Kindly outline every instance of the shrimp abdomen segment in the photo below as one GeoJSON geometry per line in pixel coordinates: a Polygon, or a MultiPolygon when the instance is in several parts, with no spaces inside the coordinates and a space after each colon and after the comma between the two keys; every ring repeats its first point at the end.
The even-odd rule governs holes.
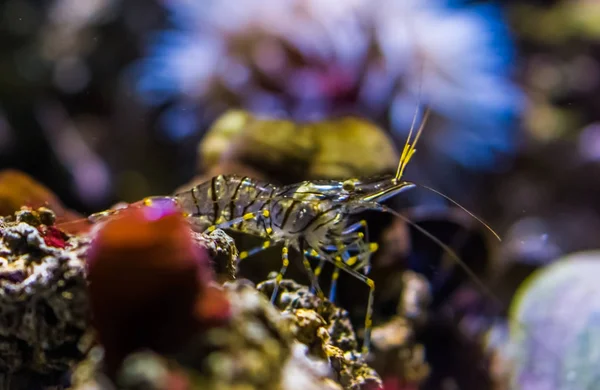
{"type": "MultiPolygon", "coordinates": [[[[251,178],[234,175],[219,175],[187,191],[175,195],[178,204],[188,216],[191,223],[196,229],[202,231],[211,226],[218,225],[226,221],[234,220],[250,213],[256,213],[264,209],[276,190],[275,186],[257,181],[251,178]]],[[[235,230],[255,235],[258,229],[256,220],[242,220],[235,228],[235,230]]]]}

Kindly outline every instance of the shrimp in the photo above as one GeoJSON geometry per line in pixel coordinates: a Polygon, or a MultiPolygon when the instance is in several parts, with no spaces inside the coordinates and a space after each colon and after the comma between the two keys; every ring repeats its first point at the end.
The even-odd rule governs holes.
{"type": "MultiPolygon", "coordinates": [[[[307,181],[284,186],[278,186],[251,178],[234,175],[219,175],[187,191],[176,194],[170,198],[179,205],[197,231],[210,232],[216,229],[227,229],[263,238],[265,242],[260,246],[240,253],[240,261],[276,245],[281,245],[282,266],[277,275],[275,286],[271,299],[276,300],[279,285],[289,267],[289,250],[294,249],[303,254],[303,264],[318,294],[323,295],[317,282],[324,263],[329,262],[335,266],[330,289],[329,300],[335,300],[336,283],[340,271],[345,271],[368,286],[369,290],[363,346],[365,354],[369,349],[375,287],[374,281],[367,276],[370,268],[370,255],[377,250],[377,244],[368,242],[367,222],[350,223],[351,216],[367,210],[389,212],[406,220],[403,216],[380,203],[417,185],[402,179],[404,170],[416,151],[415,147],[427,121],[430,110],[426,110],[420,126],[412,139],[417,112],[400,158],[396,174],[368,179],[325,180],[307,181]],[[319,264],[313,273],[308,257],[319,259],[319,264]]],[[[424,231],[448,253],[453,253],[451,249],[424,231]]],[[[165,198],[146,198],[146,204],[165,198]]],[[[454,254],[452,258],[460,263],[458,256],[454,254]]]]}
{"type": "MultiPolygon", "coordinates": [[[[418,112],[417,110],[395,174],[377,178],[361,179],[303,181],[295,184],[280,186],[239,175],[218,175],[201,184],[172,196],[149,197],[134,205],[151,205],[157,202],[167,201],[176,203],[188,219],[195,231],[209,233],[217,229],[226,229],[263,238],[264,242],[261,246],[240,253],[240,261],[275,245],[282,245],[281,253],[282,265],[276,277],[275,287],[271,299],[276,300],[279,285],[289,267],[289,250],[294,249],[303,254],[303,264],[318,295],[324,296],[317,283],[325,261],[335,266],[330,289],[329,300],[335,300],[336,283],[341,269],[367,285],[369,289],[363,346],[363,353],[369,352],[375,284],[368,276],[371,254],[377,250],[377,244],[368,242],[367,222],[350,223],[351,216],[367,210],[389,212],[406,220],[403,216],[380,203],[417,185],[403,180],[404,170],[416,151],[415,147],[427,121],[429,110],[426,111],[413,140],[412,136],[418,112]],[[308,257],[320,260],[314,272],[308,257]]],[[[110,210],[89,216],[92,221],[101,219],[118,211],[110,210]]],[[[454,252],[434,237],[423,231],[448,253],[454,252]]],[[[454,259],[460,262],[459,256],[453,255],[454,259]]]]}

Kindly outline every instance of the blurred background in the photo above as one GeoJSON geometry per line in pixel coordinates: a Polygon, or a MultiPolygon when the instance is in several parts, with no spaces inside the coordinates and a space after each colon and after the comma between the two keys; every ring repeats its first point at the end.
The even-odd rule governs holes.
{"type": "MultiPolygon", "coordinates": [[[[483,1],[419,0],[338,1],[226,2],[93,0],[84,2],[69,0],[44,1],[6,0],[1,4],[0,107],[0,166],[22,169],[53,189],[67,205],[86,213],[108,207],[118,200],[133,201],[149,194],[167,194],[196,174],[197,146],[209,125],[228,108],[241,107],[256,113],[303,121],[352,114],[371,120],[390,132],[399,146],[406,137],[418,101],[432,107],[434,115],[423,136],[423,143],[407,174],[410,179],[429,184],[488,218],[501,232],[518,220],[542,220],[551,212],[563,224],[574,220],[595,223],[587,201],[594,198],[593,185],[584,175],[592,173],[600,136],[598,125],[598,25],[599,5],[593,0],[555,1],[509,1],[498,4],[483,1]]],[[[573,242],[557,233],[548,237],[580,248],[593,244],[583,233],[573,242]]]]}
{"type": "MultiPolygon", "coordinates": [[[[568,253],[600,247],[600,39],[600,2],[593,0],[509,0],[503,2],[442,0],[239,0],[235,1],[149,0],[5,0],[0,3],[0,167],[23,170],[54,191],[67,206],[85,214],[110,207],[118,201],[135,201],[149,195],[167,194],[198,175],[198,145],[213,121],[230,108],[242,108],[252,113],[302,122],[353,115],[372,121],[387,131],[399,149],[404,143],[418,103],[431,107],[432,115],[406,177],[439,190],[483,218],[504,237],[503,244],[493,247],[498,268],[519,275],[504,281],[511,295],[523,275],[568,253]]],[[[409,200],[410,205],[445,207],[445,200],[420,189],[409,200]]]]}

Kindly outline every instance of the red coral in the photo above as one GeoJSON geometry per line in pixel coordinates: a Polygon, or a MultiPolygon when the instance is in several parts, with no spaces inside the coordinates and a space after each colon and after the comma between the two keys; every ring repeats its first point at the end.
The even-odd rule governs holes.
{"type": "Polygon", "coordinates": [[[49,246],[63,249],[67,246],[67,242],[68,238],[61,230],[53,226],[48,226],[42,225],[38,227],[38,230],[42,236],[46,245],[49,246]]]}
{"type": "Polygon", "coordinates": [[[223,292],[209,285],[213,275],[208,254],[204,248],[198,247],[192,238],[189,226],[180,212],[173,204],[159,202],[151,206],[128,208],[119,212],[100,229],[91,247],[88,260],[91,304],[94,324],[98,331],[100,341],[104,346],[109,374],[114,374],[127,354],[139,349],[148,348],[162,354],[176,351],[197,332],[229,317],[229,304],[223,292]]]}

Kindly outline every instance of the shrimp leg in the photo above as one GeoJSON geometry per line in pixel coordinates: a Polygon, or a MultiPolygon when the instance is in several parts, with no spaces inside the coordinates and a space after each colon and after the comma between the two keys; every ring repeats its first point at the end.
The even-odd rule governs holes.
{"type": "MultiPolygon", "coordinates": [[[[255,220],[261,218],[267,218],[271,215],[267,209],[257,211],[245,214],[243,216],[210,226],[205,230],[205,233],[209,233],[217,229],[229,229],[236,224],[251,220],[255,220]]],[[[272,228],[264,228],[267,235],[272,232],[272,228]]]]}
{"type": "MultiPolygon", "coordinates": [[[[303,256],[302,261],[304,267],[306,271],[311,282],[311,289],[321,298],[325,297],[318,283],[318,281],[312,269],[311,265],[303,251],[301,251],[303,256]]],[[[265,240],[262,245],[253,248],[247,251],[240,252],[239,257],[239,262],[251,256],[253,256],[273,246],[274,242],[270,240],[265,240]]]]}
{"type": "Polygon", "coordinates": [[[331,262],[336,266],[366,284],[369,289],[369,294],[367,308],[367,312],[365,318],[365,323],[363,347],[363,353],[368,354],[370,346],[370,340],[372,325],[373,308],[375,288],[375,284],[373,280],[357,271],[352,268],[344,262],[340,256],[333,258],[322,252],[317,254],[331,262]]]}
{"type": "Polygon", "coordinates": [[[282,266],[279,272],[276,277],[274,290],[273,290],[271,298],[271,303],[275,303],[278,294],[279,286],[286,272],[289,265],[289,259],[288,255],[289,249],[289,244],[286,240],[282,249],[282,266]]]}

